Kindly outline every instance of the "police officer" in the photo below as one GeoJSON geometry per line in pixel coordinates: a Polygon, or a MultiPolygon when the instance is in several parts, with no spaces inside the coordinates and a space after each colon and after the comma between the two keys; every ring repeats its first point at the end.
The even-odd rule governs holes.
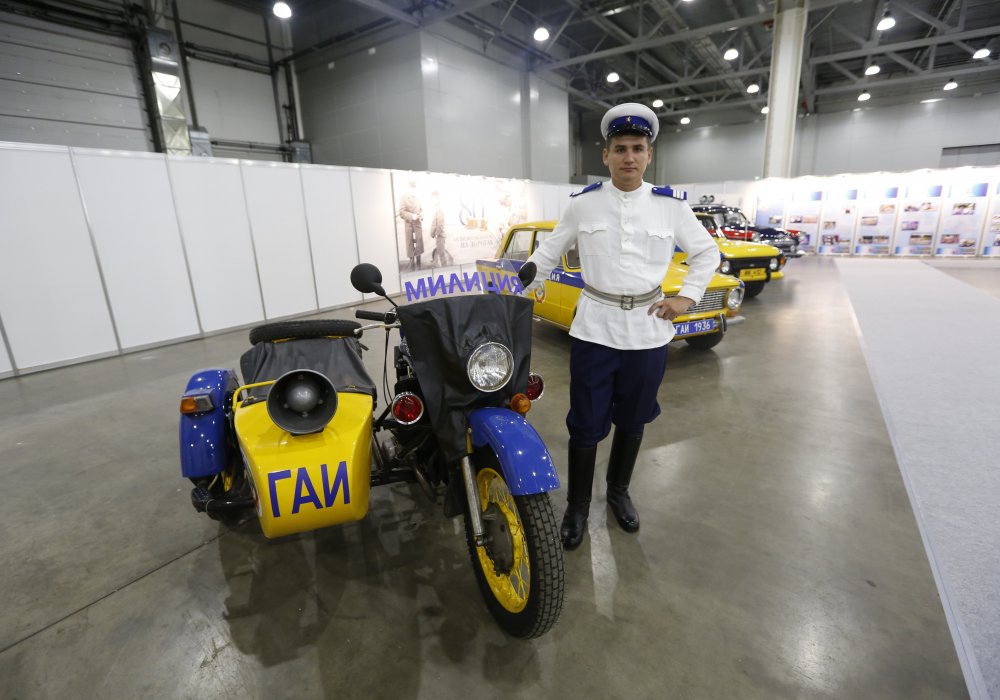
{"type": "Polygon", "coordinates": [[[564,548],[573,550],[583,541],[591,501],[597,444],[615,427],[607,474],[607,501],[619,525],[629,533],[639,530],[639,517],[628,493],[645,426],[661,413],[655,397],[666,368],[667,345],[675,333],[672,321],[700,300],[720,260],[717,246],[686,203],[684,194],[667,187],[655,187],[643,181],[659,126],[654,112],[644,105],[631,103],[615,106],[603,116],[601,128],[606,140],[602,158],[612,181],[592,184],[573,196],[559,224],[528,259],[537,265],[536,286],[546,279],[563,254],[577,245],[585,284],[571,328],[570,388],[568,506],[560,527],[564,548]],[[688,273],[677,296],[664,299],[661,287],[676,245],[688,254],[688,273]]]}

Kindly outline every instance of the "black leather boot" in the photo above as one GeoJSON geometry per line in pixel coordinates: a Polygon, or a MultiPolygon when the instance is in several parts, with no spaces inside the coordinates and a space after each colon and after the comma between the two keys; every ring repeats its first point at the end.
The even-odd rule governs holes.
{"type": "Polygon", "coordinates": [[[633,471],[642,440],[642,433],[624,433],[616,428],[613,440],[607,474],[607,501],[619,525],[627,532],[637,532],[640,524],[637,512],[631,501],[628,490],[633,471]]]}
{"type": "Polygon", "coordinates": [[[570,443],[569,450],[568,504],[560,529],[560,533],[564,548],[570,550],[577,548],[581,543],[586,532],[587,521],[591,499],[597,447],[576,448],[570,443]]]}

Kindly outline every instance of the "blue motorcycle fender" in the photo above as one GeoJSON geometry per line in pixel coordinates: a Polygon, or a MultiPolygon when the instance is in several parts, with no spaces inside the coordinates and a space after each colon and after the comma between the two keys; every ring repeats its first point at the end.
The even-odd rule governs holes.
{"type": "Polygon", "coordinates": [[[183,396],[210,395],[213,409],[200,413],[180,415],[179,438],[181,469],[183,477],[193,479],[209,477],[221,472],[226,466],[229,456],[229,422],[226,416],[226,406],[233,392],[239,385],[234,370],[211,368],[197,371],[190,379],[183,396]]]}
{"type": "Polygon", "coordinates": [[[512,495],[519,496],[546,492],[560,488],[559,479],[551,457],[543,441],[530,423],[521,415],[509,409],[484,408],[473,410],[468,416],[472,442],[475,447],[489,446],[497,456],[505,479],[512,495]]]}

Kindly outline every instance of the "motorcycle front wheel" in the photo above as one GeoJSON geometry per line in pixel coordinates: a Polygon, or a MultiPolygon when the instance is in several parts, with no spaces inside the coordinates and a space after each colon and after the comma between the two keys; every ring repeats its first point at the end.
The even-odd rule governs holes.
{"type": "Polygon", "coordinates": [[[556,624],[562,610],[564,595],[564,573],[563,554],[557,522],[547,493],[518,496],[512,495],[493,452],[478,451],[472,457],[479,500],[487,541],[483,546],[476,546],[469,514],[465,514],[466,538],[477,582],[490,613],[505,632],[517,638],[534,638],[546,633],[556,624]]]}

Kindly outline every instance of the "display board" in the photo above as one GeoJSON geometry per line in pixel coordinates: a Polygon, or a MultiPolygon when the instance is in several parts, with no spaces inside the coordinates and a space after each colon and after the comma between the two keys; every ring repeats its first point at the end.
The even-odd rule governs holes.
{"type": "Polygon", "coordinates": [[[360,302],[363,296],[350,283],[350,272],[359,261],[349,169],[323,166],[301,166],[300,173],[312,252],[313,267],[320,309],[360,302]]]}
{"type": "Polygon", "coordinates": [[[888,255],[891,250],[891,240],[895,226],[900,189],[898,185],[891,184],[876,179],[864,187],[858,205],[857,229],[854,238],[854,254],[859,255],[888,255]]]}
{"type": "Polygon", "coordinates": [[[254,161],[241,161],[240,166],[243,177],[244,195],[246,200],[266,318],[273,319],[316,311],[318,306],[309,239],[305,215],[302,188],[297,165],[254,161]]]}
{"type": "Polygon", "coordinates": [[[0,143],[0,206],[0,314],[13,356],[9,360],[20,370],[37,368],[111,354],[119,351],[68,148],[37,146],[0,143]]]}
{"type": "Polygon", "coordinates": [[[943,256],[973,256],[977,254],[988,214],[989,182],[957,182],[950,185],[942,210],[935,254],[943,256]]]}
{"type": "Polygon", "coordinates": [[[122,349],[138,348],[174,339],[198,336],[200,330],[172,198],[165,157],[160,154],[72,149],[77,175],[122,349]]]}
{"type": "MultiPolygon", "coordinates": [[[[528,192],[525,181],[468,176],[393,171],[392,175],[395,204],[397,247],[400,253],[399,266],[401,273],[432,271],[436,274],[473,263],[480,258],[493,257],[509,226],[527,220],[528,192]]],[[[546,214],[552,208],[552,219],[557,217],[558,186],[543,185],[546,214]]]]}
{"type": "Polygon", "coordinates": [[[391,175],[389,171],[360,168],[353,168],[349,171],[359,260],[376,265],[381,270],[383,278],[382,285],[388,294],[398,294],[401,290],[399,271],[399,257],[396,240],[394,204],[391,175]]]}
{"type": "Polygon", "coordinates": [[[994,185],[992,201],[989,208],[988,217],[985,226],[986,230],[983,238],[982,255],[990,257],[1000,257],[1000,181],[994,185]]]}
{"type": "Polygon", "coordinates": [[[858,187],[837,183],[827,188],[822,204],[816,252],[821,255],[851,255],[858,210],[858,187]]]}
{"type": "Polygon", "coordinates": [[[900,256],[917,256],[930,255],[933,249],[933,241],[941,213],[942,197],[944,188],[938,177],[927,180],[920,180],[907,184],[901,193],[892,246],[892,254],[900,256]]]}
{"type": "Polygon", "coordinates": [[[206,158],[187,156],[170,156],[167,161],[174,201],[202,329],[211,332],[258,323],[264,320],[263,303],[239,164],[237,159],[206,158]]]}
{"type": "Polygon", "coordinates": [[[784,228],[790,231],[795,231],[799,232],[800,248],[809,252],[816,251],[819,226],[819,220],[824,197],[824,193],[819,182],[807,179],[794,184],[792,201],[786,204],[785,211],[784,228]]]}

